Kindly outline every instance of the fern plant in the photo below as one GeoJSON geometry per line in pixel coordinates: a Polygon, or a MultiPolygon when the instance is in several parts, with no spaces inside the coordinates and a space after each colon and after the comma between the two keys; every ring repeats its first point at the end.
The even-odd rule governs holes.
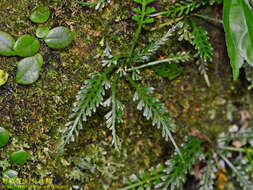
{"type": "Polygon", "coordinates": [[[118,82],[124,79],[136,90],[133,96],[133,101],[138,101],[137,110],[142,111],[144,116],[147,120],[151,120],[153,126],[162,130],[162,135],[166,140],[170,139],[175,147],[182,160],[183,158],[172,134],[174,131],[174,124],[172,123],[170,114],[165,105],[152,96],[154,88],[150,87],[141,87],[138,83],[138,81],[141,77],[140,70],[154,65],[176,63],[189,61],[191,57],[188,52],[180,52],[175,55],[171,53],[166,59],[155,61],[151,60],[151,56],[155,55],[158,49],[165,44],[168,39],[184,24],[180,22],[173,27],[159,39],[147,46],[149,48],[144,48],[138,51],[136,45],[144,25],[154,22],[154,19],[150,17],[150,14],[154,12],[155,8],[148,6],[156,0],[134,0],[139,6],[133,10],[137,14],[131,18],[138,24],[137,29],[131,43],[131,47],[127,55],[123,54],[113,56],[109,46],[107,43],[104,53],[107,58],[101,62],[105,70],[101,73],[97,73],[97,72],[90,74],[90,79],[85,81],[84,84],[76,96],[76,103],[74,103],[73,113],[70,116],[70,122],[68,122],[63,130],[61,130],[61,140],[58,146],[57,158],[63,153],[67,144],[74,141],[79,134],[79,131],[84,128],[83,124],[92,114],[96,112],[99,106],[104,106],[109,109],[105,117],[107,127],[111,130],[113,139],[112,144],[118,149],[120,145],[120,138],[117,134],[117,127],[122,121],[122,117],[124,113],[124,105],[120,102],[116,92],[118,82]]]}
{"type": "Polygon", "coordinates": [[[149,190],[152,189],[164,190],[171,189],[171,190],[178,189],[183,189],[183,186],[186,181],[186,176],[189,175],[196,163],[200,168],[194,171],[198,176],[199,182],[198,186],[200,190],[210,190],[214,189],[218,186],[223,188],[223,183],[227,178],[226,174],[219,174],[219,172],[224,171],[231,170],[232,174],[232,177],[236,179],[243,190],[251,190],[253,187],[252,181],[253,177],[253,169],[252,165],[253,161],[253,152],[252,148],[249,148],[248,137],[252,136],[252,127],[247,130],[241,131],[236,135],[221,135],[218,140],[217,147],[214,147],[214,144],[210,140],[197,137],[188,137],[185,143],[180,146],[180,152],[182,153],[183,161],[179,156],[177,152],[174,153],[170,160],[167,161],[163,167],[160,163],[155,170],[153,167],[147,172],[140,170],[138,175],[133,174],[128,178],[124,176],[123,182],[126,186],[120,190],[137,189],[149,190]],[[228,145],[234,140],[241,138],[246,147],[242,148],[229,147],[228,145]],[[233,156],[233,162],[229,158],[233,156]]]}
{"type": "MultiPolygon", "coordinates": [[[[192,18],[193,14],[192,13],[200,8],[200,7],[208,5],[212,5],[216,3],[220,4],[223,0],[196,0],[198,1],[192,0],[180,0],[182,1],[176,2],[164,11],[157,13],[153,14],[152,17],[161,15],[166,16],[173,19],[177,22],[183,19],[184,21],[180,31],[178,32],[182,35],[178,38],[180,41],[185,40],[191,43],[196,51],[197,52],[195,56],[197,59],[196,63],[198,67],[200,74],[203,75],[207,85],[210,86],[210,83],[207,72],[208,70],[208,63],[212,62],[213,50],[212,46],[207,35],[207,31],[198,27],[192,18]],[[176,20],[175,18],[180,18],[176,20]]],[[[199,17],[204,18],[206,17],[199,15],[195,15],[199,17]]]]}
{"type": "Polygon", "coordinates": [[[121,189],[122,190],[133,189],[131,190],[140,189],[164,189],[162,190],[169,189],[173,190],[176,189],[182,189],[183,185],[186,180],[186,176],[196,162],[200,161],[205,158],[206,153],[204,153],[203,149],[203,145],[205,142],[205,140],[201,140],[196,137],[187,137],[185,143],[181,145],[180,150],[182,154],[183,159],[184,160],[180,159],[180,155],[176,152],[175,153],[170,160],[165,163],[166,166],[158,165],[156,169],[150,168],[149,172],[145,172],[141,170],[138,177],[134,174],[129,177],[129,181],[126,177],[123,181],[126,187],[121,189]]]}

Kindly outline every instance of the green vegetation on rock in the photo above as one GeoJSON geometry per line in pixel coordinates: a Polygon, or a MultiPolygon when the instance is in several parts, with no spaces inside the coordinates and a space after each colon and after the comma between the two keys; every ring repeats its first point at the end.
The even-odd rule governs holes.
{"type": "Polygon", "coordinates": [[[36,36],[39,38],[44,38],[48,35],[49,31],[49,27],[45,26],[41,26],[37,28],[36,31],[36,36]]]}
{"type": "Polygon", "coordinates": [[[15,42],[14,38],[12,36],[5,32],[1,31],[0,32],[0,55],[7,56],[11,56],[15,55],[15,53],[13,49],[15,42]]]}
{"type": "Polygon", "coordinates": [[[17,65],[16,81],[17,83],[26,85],[31,84],[36,81],[39,77],[40,71],[43,64],[43,58],[40,54],[36,54],[35,56],[22,59],[17,65]]]}
{"type": "Polygon", "coordinates": [[[16,164],[23,165],[27,160],[28,155],[26,151],[20,150],[21,151],[13,152],[10,156],[10,160],[11,162],[16,164]]]}
{"type": "Polygon", "coordinates": [[[49,11],[48,7],[42,7],[44,6],[40,7],[39,7],[34,10],[30,16],[30,20],[35,23],[40,23],[38,24],[44,23],[49,19],[50,13],[50,9],[49,11]]]}
{"type": "Polygon", "coordinates": [[[49,31],[49,32],[45,39],[46,44],[51,48],[56,49],[61,49],[66,47],[71,44],[72,40],[73,42],[74,36],[73,34],[68,28],[64,27],[56,27],[49,31]]]}
{"type": "Polygon", "coordinates": [[[4,128],[0,127],[0,147],[1,147],[5,146],[8,142],[9,138],[9,132],[4,128]]]}
{"type": "Polygon", "coordinates": [[[38,39],[28,34],[27,34],[20,37],[19,38],[16,42],[14,46],[15,53],[19,56],[22,57],[27,57],[35,55],[38,51],[40,47],[40,43],[39,43],[38,39]]]}

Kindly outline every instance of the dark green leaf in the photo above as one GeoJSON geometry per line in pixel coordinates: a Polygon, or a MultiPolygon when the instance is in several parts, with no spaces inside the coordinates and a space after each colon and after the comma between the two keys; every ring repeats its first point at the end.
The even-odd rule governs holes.
{"type": "Polygon", "coordinates": [[[1,147],[5,146],[8,142],[9,138],[9,132],[4,128],[0,127],[0,147],[1,147]]]}
{"type": "Polygon", "coordinates": [[[239,75],[239,69],[243,66],[244,60],[253,67],[253,53],[252,55],[253,47],[253,14],[248,4],[243,0],[224,0],[223,15],[223,20],[226,37],[226,42],[232,68],[233,68],[233,74],[234,80],[237,80],[239,75]]]}
{"type": "Polygon", "coordinates": [[[13,50],[13,46],[14,48],[15,41],[12,36],[5,32],[1,31],[0,32],[0,55],[8,56],[12,56],[16,54],[15,53],[13,50]]]}
{"type": "Polygon", "coordinates": [[[132,19],[137,22],[141,21],[140,20],[140,17],[135,15],[136,16],[132,16],[132,19]]]}
{"type": "Polygon", "coordinates": [[[144,21],[144,23],[147,23],[145,24],[149,23],[153,23],[154,21],[154,19],[152,18],[146,18],[144,21]]]}
{"type": "Polygon", "coordinates": [[[12,163],[23,165],[27,160],[28,155],[26,151],[21,150],[21,151],[14,152],[10,155],[10,159],[12,163]]]}
{"type": "Polygon", "coordinates": [[[157,10],[153,7],[149,8],[149,6],[146,11],[147,16],[148,15],[155,12],[157,10]]]}
{"type": "Polygon", "coordinates": [[[0,69],[0,86],[6,83],[8,79],[8,73],[5,71],[0,69]]]}
{"type": "Polygon", "coordinates": [[[45,26],[40,26],[42,27],[38,27],[36,31],[36,36],[39,38],[46,38],[47,34],[48,36],[49,31],[49,27],[45,26]]]}
{"type": "Polygon", "coordinates": [[[133,10],[135,13],[140,15],[141,14],[141,10],[138,6],[138,8],[134,8],[133,10]]]}
{"type": "Polygon", "coordinates": [[[167,79],[172,80],[178,77],[183,71],[183,67],[182,67],[177,64],[172,64],[174,63],[169,64],[163,63],[165,64],[160,64],[156,66],[153,66],[152,68],[155,72],[156,74],[165,78],[169,78],[167,79]]]}
{"type": "Polygon", "coordinates": [[[139,3],[137,4],[142,4],[142,0],[134,0],[134,2],[139,3]]]}
{"type": "Polygon", "coordinates": [[[35,9],[30,16],[30,20],[35,23],[45,23],[48,19],[50,15],[50,9],[49,11],[48,7],[39,7],[35,9]]]}
{"type": "Polygon", "coordinates": [[[73,40],[74,38],[73,34],[68,28],[64,27],[57,27],[51,30],[50,30],[46,38],[45,39],[46,44],[51,48],[55,49],[59,49],[67,47],[73,40]]]}
{"type": "Polygon", "coordinates": [[[16,42],[14,46],[14,49],[17,55],[23,57],[27,57],[35,55],[38,51],[40,47],[40,43],[39,43],[38,39],[32,36],[27,34],[20,37],[16,42]]]}
{"type": "Polygon", "coordinates": [[[34,55],[36,56],[25,58],[22,60],[17,64],[17,68],[16,79],[17,83],[26,85],[31,84],[37,80],[39,76],[41,68],[43,63],[43,59],[41,55],[39,54],[34,55]]]}

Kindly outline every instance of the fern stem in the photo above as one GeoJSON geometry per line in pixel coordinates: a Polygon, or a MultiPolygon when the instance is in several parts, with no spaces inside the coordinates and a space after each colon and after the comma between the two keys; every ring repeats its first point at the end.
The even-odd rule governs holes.
{"type": "MultiPolygon", "coordinates": [[[[116,131],[115,126],[116,128],[116,119],[117,118],[113,119],[113,124],[111,125],[115,127],[112,128],[112,131],[113,141],[116,149],[119,150],[118,144],[117,141],[118,140],[117,137],[116,131]]],[[[116,93],[117,81],[119,76],[117,75],[116,75],[113,82],[112,87],[112,100],[115,100],[116,98],[116,93]]],[[[116,106],[117,106],[115,101],[112,101],[112,110],[113,114],[111,115],[116,115],[116,106]]]]}
{"type": "Polygon", "coordinates": [[[234,151],[239,152],[253,153],[253,149],[249,148],[243,148],[229,147],[218,147],[219,149],[226,150],[234,151]]]}
{"type": "Polygon", "coordinates": [[[130,62],[133,55],[134,49],[136,45],[138,39],[141,32],[144,21],[146,10],[146,2],[144,1],[142,1],[142,6],[141,19],[140,19],[138,27],[132,42],[131,48],[130,50],[128,62],[130,62]]]}
{"type": "Polygon", "coordinates": [[[173,58],[166,58],[168,59],[164,59],[148,63],[140,66],[131,68],[126,70],[127,71],[131,71],[141,69],[147,67],[148,67],[162,63],[167,62],[169,62],[173,60],[173,58]]]}
{"type": "Polygon", "coordinates": [[[168,175],[165,173],[158,175],[147,179],[143,181],[141,181],[132,185],[128,186],[124,188],[118,190],[126,190],[141,186],[141,185],[146,184],[149,182],[154,181],[154,180],[162,178],[162,177],[168,175]]]}
{"type": "Polygon", "coordinates": [[[242,182],[246,185],[247,185],[247,183],[244,179],[240,173],[235,167],[222,153],[218,151],[216,151],[218,154],[225,162],[235,173],[242,182]]]}
{"type": "Polygon", "coordinates": [[[198,14],[197,13],[192,15],[195,16],[205,20],[212,21],[216,22],[223,25],[223,21],[221,19],[217,19],[212,17],[207,16],[198,14]]]}
{"type": "Polygon", "coordinates": [[[164,62],[171,64],[169,63],[175,62],[176,62],[176,63],[180,61],[185,62],[185,61],[190,59],[190,57],[188,53],[183,52],[180,54],[178,53],[177,55],[173,55],[173,54],[168,57],[168,58],[155,61],[145,64],[144,64],[140,66],[130,68],[125,71],[131,71],[141,69],[147,67],[153,66],[161,63],[166,63],[164,62]]]}

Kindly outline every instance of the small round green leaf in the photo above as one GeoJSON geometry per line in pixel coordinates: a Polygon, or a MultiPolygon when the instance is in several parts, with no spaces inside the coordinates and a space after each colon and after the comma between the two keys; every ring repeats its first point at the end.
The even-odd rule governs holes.
{"type": "Polygon", "coordinates": [[[57,27],[51,30],[50,30],[46,38],[45,39],[46,44],[51,48],[55,49],[59,49],[67,47],[73,40],[74,39],[74,35],[73,34],[68,28],[64,27],[57,27]]]}
{"type": "Polygon", "coordinates": [[[5,71],[0,69],[0,86],[6,83],[8,79],[8,73],[5,71]]]}
{"type": "Polygon", "coordinates": [[[21,151],[14,152],[10,155],[10,159],[12,163],[23,165],[27,160],[28,155],[26,151],[23,150],[19,150],[21,151]]]}
{"type": "Polygon", "coordinates": [[[50,9],[49,11],[48,7],[45,7],[41,6],[43,7],[39,7],[34,10],[30,16],[30,20],[35,23],[44,23],[49,19],[50,13],[50,9]]]}
{"type": "Polygon", "coordinates": [[[40,43],[39,43],[38,39],[32,36],[27,34],[20,37],[16,42],[14,46],[14,49],[17,55],[21,57],[27,57],[35,55],[38,51],[40,47],[40,43]]]}
{"type": "Polygon", "coordinates": [[[39,38],[44,38],[48,35],[49,31],[49,27],[43,26],[41,26],[37,28],[36,32],[36,36],[39,38]]]}
{"type": "Polygon", "coordinates": [[[25,190],[27,186],[27,184],[21,184],[17,183],[18,176],[18,172],[14,170],[9,169],[9,170],[4,171],[2,174],[2,180],[3,182],[7,187],[8,188],[12,190],[25,190]]]}
{"type": "Polygon", "coordinates": [[[26,85],[31,84],[36,81],[39,77],[40,71],[43,64],[43,59],[41,55],[40,54],[36,54],[35,56],[22,59],[17,65],[16,81],[17,83],[26,85]]]}
{"type": "Polygon", "coordinates": [[[1,31],[0,32],[0,55],[7,56],[11,56],[15,55],[15,53],[13,49],[15,42],[14,38],[12,36],[5,32],[1,31]]]}
{"type": "Polygon", "coordinates": [[[1,147],[5,146],[8,142],[9,138],[9,132],[4,128],[0,127],[0,147],[1,147]]]}

